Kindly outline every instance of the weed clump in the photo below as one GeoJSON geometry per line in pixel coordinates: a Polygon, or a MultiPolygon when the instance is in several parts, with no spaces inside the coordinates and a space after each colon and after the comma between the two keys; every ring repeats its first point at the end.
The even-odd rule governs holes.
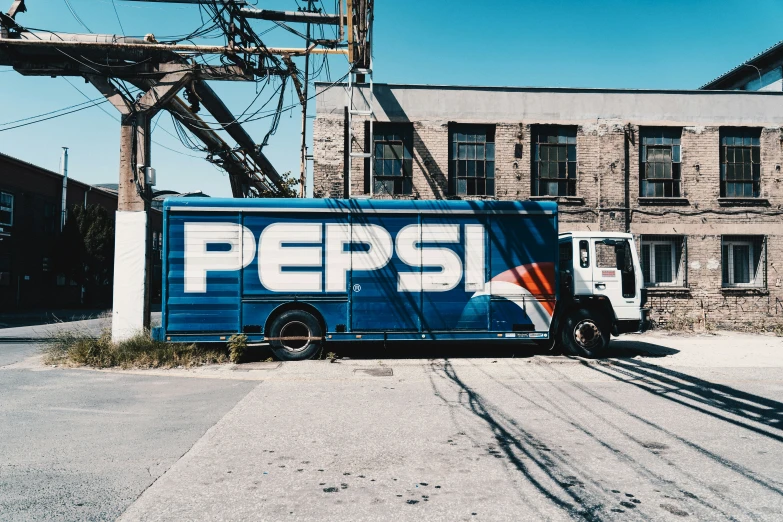
{"type": "Polygon", "coordinates": [[[65,332],[60,334],[43,348],[44,363],[71,366],[89,366],[97,368],[119,367],[124,369],[133,368],[162,368],[187,367],[226,362],[228,357],[225,351],[200,347],[196,344],[172,343],[153,340],[148,332],[143,332],[123,341],[113,343],[110,331],[104,331],[98,338],[74,332],[65,332]]]}
{"type": "Polygon", "coordinates": [[[229,360],[233,363],[238,363],[242,358],[246,352],[248,339],[246,335],[242,334],[234,334],[228,339],[229,360]]]}

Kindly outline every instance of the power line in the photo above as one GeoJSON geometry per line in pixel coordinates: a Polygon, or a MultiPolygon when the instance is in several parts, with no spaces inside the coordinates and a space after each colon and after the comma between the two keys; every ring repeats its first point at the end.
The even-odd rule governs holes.
{"type": "Polygon", "coordinates": [[[93,99],[66,107],[52,111],[25,118],[20,119],[2,123],[0,123],[0,127],[2,127],[16,123],[30,120],[64,111],[85,105],[89,104],[94,103],[102,99],[106,102],[105,98],[99,97],[93,99]]]}
{"type": "Polygon", "coordinates": [[[85,28],[89,33],[93,33],[93,32],[84,22],[79,16],[73,8],[70,3],[69,0],[64,0],[65,3],[68,9],[77,22],[85,28]]]}
{"type": "Polygon", "coordinates": [[[118,13],[116,5],[114,0],[111,0],[112,6],[116,17],[123,35],[124,37],[125,35],[125,31],[122,23],[118,13]]]}
{"type": "Polygon", "coordinates": [[[98,103],[105,103],[106,101],[105,99],[104,101],[89,105],[79,108],[74,109],[70,111],[33,121],[2,129],[0,129],[0,132],[3,132],[38,123],[56,118],[84,110],[98,105],[98,103]]]}

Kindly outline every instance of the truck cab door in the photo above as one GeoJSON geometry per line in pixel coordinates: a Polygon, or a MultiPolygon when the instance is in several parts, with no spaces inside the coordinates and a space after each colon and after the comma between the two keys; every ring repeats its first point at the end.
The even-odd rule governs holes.
{"type": "Polygon", "coordinates": [[[594,264],[591,241],[586,239],[573,239],[574,258],[572,262],[573,270],[573,289],[574,295],[593,295],[593,264],[594,264]]]}
{"type": "Polygon", "coordinates": [[[638,288],[634,250],[627,239],[602,238],[592,239],[595,262],[592,269],[593,274],[592,289],[593,295],[603,295],[609,299],[615,312],[617,319],[637,319],[639,315],[640,299],[640,293],[638,288]]]}

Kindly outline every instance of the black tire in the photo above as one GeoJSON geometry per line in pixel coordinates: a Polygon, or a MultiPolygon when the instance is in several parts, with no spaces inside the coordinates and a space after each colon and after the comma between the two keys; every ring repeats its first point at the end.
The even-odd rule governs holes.
{"type": "Polygon", "coordinates": [[[551,335],[549,339],[541,340],[533,341],[540,352],[544,352],[548,355],[555,355],[561,353],[561,343],[558,342],[558,337],[555,333],[555,335],[551,335]]]}
{"type": "Polygon", "coordinates": [[[567,354],[589,358],[601,357],[607,350],[610,338],[610,328],[607,323],[596,318],[594,313],[584,309],[579,309],[570,313],[564,322],[561,332],[562,345],[567,354]]]}
{"type": "Polygon", "coordinates": [[[323,331],[320,322],[311,313],[301,310],[290,310],[282,313],[273,319],[269,329],[270,345],[275,356],[281,361],[297,361],[309,359],[316,355],[322,346],[323,331]],[[310,339],[280,339],[287,337],[306,337],[310,339]]]}

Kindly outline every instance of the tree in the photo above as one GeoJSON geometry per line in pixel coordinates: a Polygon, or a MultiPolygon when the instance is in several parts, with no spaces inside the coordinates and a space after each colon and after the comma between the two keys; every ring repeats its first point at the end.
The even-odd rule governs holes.
{"type": "Polygon", "coordinates": [[[98,205],[90,205],[83,207],[74,205],[68,209],[68,215],[65,227],[57,241],[53,262],[55,270],[70,280],[74,281],[85,289],[85,303],[94,302],[100,298],[101,289],[111,283],[114,260],[114,223],[106,209],[98,205]]]}

